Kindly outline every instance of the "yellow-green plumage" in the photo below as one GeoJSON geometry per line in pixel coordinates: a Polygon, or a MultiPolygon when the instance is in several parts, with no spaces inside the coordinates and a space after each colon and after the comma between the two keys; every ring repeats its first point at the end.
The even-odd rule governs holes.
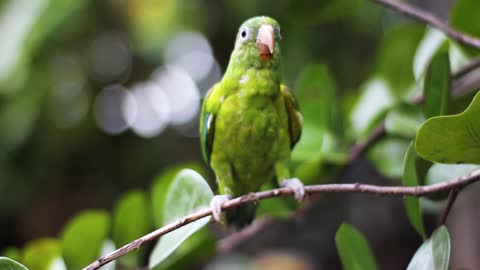
{"type": "MultiPolygon", "coordinates": [[[[261,185],[275,177],[280,181],[284,180],[290,177],[287,163],[290,157],[291,148],[299,140],[301,129],[301,116],[292,94],[281,84],[280,67],[280,48],[276,42],[273,54],[267,57],[260,55],[256,38],[258,30],[261,25],[271,25],[274,30],[275,39],[280,40],[279,24],[269,17],[256,17],[245,22],[240,29],[239,35],[226,72],[222,80],[209,91],[203,103],[200,126],[202,149],[206,160],[214,171],[216,176],[220,194],[228,194],[237,196],[250,192],[257,191],[261,185]],[[245,28],[249,30],[250,39],[242,38],[242,32],[245,28]]],[[[250,205],[227,212],[227,222],[242,226],[252,221],[254,214],[254,207],[250,205]]]]}

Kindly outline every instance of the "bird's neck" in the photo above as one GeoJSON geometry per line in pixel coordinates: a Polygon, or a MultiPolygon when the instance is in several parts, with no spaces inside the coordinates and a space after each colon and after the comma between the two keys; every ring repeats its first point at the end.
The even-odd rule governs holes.
{"type": "MultiPolygon", "coordinates": [[[[250,95],[261,95],[276,96],[280,91],[281,71],[280,73],[278,62],[260,65],[247,64],[252,62],[238,61],[232,57],[226,72],[224,78],[228,78],[226,83],[231,84],[231,89],[236,89],[243,94],[250,95]]],[[[274,59],[268,60],[257,59],[260,61],[271,61],[274,59]]]]}

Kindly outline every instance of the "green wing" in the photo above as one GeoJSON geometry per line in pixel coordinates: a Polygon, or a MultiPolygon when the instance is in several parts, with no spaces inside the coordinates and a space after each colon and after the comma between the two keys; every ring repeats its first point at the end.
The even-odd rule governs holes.
{"type": "Polygon", "coordinates": [[[300,140],[303,123],[303,119],[301,114],[297,103],[293,95],[287,87],[282,84],[280,87],[282,94],[284,98],[288,120],[288,124],[290,139],[290,143],[292,149],[295,144],[300,140]]]}
{"type": "Polygon", "coordinates": [[[199,131],[200,135],[200,139],[203,157],[206,163],[210,165],[210,158],[212,150],[215,129],[215,125],[216,113],[207,110],[207,104],[212,97],[212,94],[215,88],[214,85],[207,93],[203,102],[202,107],[200,118],[200,124],[199,122],[200,129],[199,131]]]}

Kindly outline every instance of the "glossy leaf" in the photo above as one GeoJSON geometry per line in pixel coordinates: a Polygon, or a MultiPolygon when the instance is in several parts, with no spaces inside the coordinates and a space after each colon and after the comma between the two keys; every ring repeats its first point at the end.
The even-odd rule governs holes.
{"type": "MultiPolygon", "coordinates": [[[[137,238],[149,232],[151,226],[149,205],[145,193],[141,191],[131,191],[121,197],[114,209],[113,216],[113,239],[116,245],[120,247],[137,238]]],[[[134,251],[120,258],[122,264],[132,267],[138,265],[139,254],[138,251],[134,251]]]]}
{"type": "MultiPolygon", "coordinates": [[[[185,216],[196,210],[204,207],[208,207],[210,201],[213,197],[213,193],[209,186],[202,176],[196,172],[190,169],[184,169],[178,173],[164,194],[163,224],[167,224],[185,216]]],[[[151,268],[156,266],[166,258],[184,241],[191,235],[204,226],[209,222],[210,217],[205,217],[163,236],[157,243],[150,255],[149,262],[149,267],[151,268]]]]}
{"type": "Polygon", "coordinates": [[[480,117],[480,93],[477,93],[470,105],[464,112],[457,115],[441,116],[428,119],[420,128],[417,134],[416,141],[416,148],[419,155],[428,160],[441,163],[465,163],[480,164],[480,117]]]}
{"type": "Polygon", "coordinates": [[[187,239],[176,249],[174,253],[170,255],[167,259],[160,264],[155,267],[154,270],[171,269],[191,269],[195,267],[196,262],[200,261],[211,256],[215,254],[216,250],[216,240],[214,236],[208,230],[205,226],[187,239]]]}
{"type": "Polygon", "coordinates": [[[425,72],[429,64],[436,53],[445,43],[448,43],[448,40],[444,33],[434,28],[427,28],[423,38],[417,48],[415,53],[413,65],[413,69],[415,77],[417,80],[421,79],[425,72]]]}
{"type": "Polygon", "coordinates": [[[378,78],[374,78],[367,82],[365,86],[362,87],[361,94],[350,113],[350,122],[354,132],[357,136],[364,137],[372,130],[385,114],[387,110],[395,104],[395,98],[389,85],[384,79],[378,78]]]}
{"type": "Polygon", "coordinates": [[[390,110],[385,119],[385,126],[387,133],[392,135],[396,135],[408,138],[414,138],[416,134],[418,129],[425,119],[421,111],[418,107],[411,105],[405,104],[401,104],[390,110]]]}
{"type": "Polygon", "coordinates": [[[62,243],[62,255],[69,270],[70,269],[81,269],[99,257],[105,239],[106,239],[109,232],[110,222],[110,218],[106,212],[97,210],[87,210],[74,217],[65,227],[62,233],[61,239],[62,243]]]}
{"type": "Polygon", "coordinates": [[[196,171],[203,175],[204,175],[202,167],[197,163],[191,162],[193,163],[187,163],[172,167],[164,171],[156,177],[152,186],[151,191],[153,218],[154,226],[158,228],[163,226],[164,221],[165,198],[171,184],[175,178],[178,173],[183,169],[191,169],[196,171]]]}
{"type": "Polygon", "coordinates": [[[5,257],[0,257],[0,269],[11,270],[28,270],[28,268],[21,264],[9,258],[5,257]]]}
{"type": "Polygon", "coordinates": [[[385,138],[377,143],[371,148],[367,154],[367,157],[380,172],[384,175],[391,178],[401,178],[403,174],[403,165],[404,157],[408,147],[408,141],[400,138],[385,138]]]}
{"type": "MultiPolygon", "coordinates": [[[[455,29],[475,37],[480,37],[480,20],[478,17],[478,12],[480,9],[480,1],[474,0],[457,0],[454,5],[451,11],[450,16],[450,20],[451,24],[455,29]]],[[[476,49],[472,49],[471,47],[464,46],[465,51],[471,55],[478,55],[480,52],[480,50],[476,49]]]]}
{"type": "MultiPolygon", "coordinates": [[[[420,206],[419,199],[413,196],[405,196],[404,200],[406,211],[410,222],[417,232],[424,238],[426,238],[422,213],[420,206]]],[[[416,158],[416,154],[413,141],[409,146],[407,152],[405,156],[403,170],[403,185],[412,187],[413,186],[418,186],[419,184],[415,162],[416,158]]]]}
{"type": "MultiPolygon", "coordinates": [[[[116,250],[115,243],[110,239],[106,239],[103,243],[99,256],[103,257],[104,256],[105,256],[116,250]]],[[[102,270],[115,270],[118,259],[110,262],[100,268],[102,270]]],[[[128,257],[129,254],[132,254],[136,255],[136,253],[132,252],[126,255],[128,257]]],[[[121,256],[124,257],[126,256],[121,256]]]]}
{"type": "Polygon", "coordinates": [[[373,254],[369,245],[366,239],[360,232],[350,225],[343,223],[337,231],[335,237],[335,241],[336,245],[344,270],[374,270],[379,268],[374,258],[373,254]]]}
{"type": "Polygon", "coordinates": [[[427,269],[438,270],[446,270],[448,269],[450,254],[450,240],[448,231],[445,226],[442,226],[436,230],[429,239],[424,242],[416,252],[409,264],[406,270],[423,270],[427,269]]]}
{"type": "Polygon", "coordinates": [[[448,180],[466,175],[478,169],[480,169],[480,165],[466,164],[434,164],[428,171],[426,177],[426,184],[430,185],[440,183],[448,180]]]}
{"type": "Polygon", "coordinates": [[[425,116],[428,118],[436,116],[445,115],[448,110],[448,106],[451,94],[450,65],[449,56],[448,52],[441,52],[432,59],[428,67],[424,83],[424,94],[425,100],[424,104],[425,116]]]}

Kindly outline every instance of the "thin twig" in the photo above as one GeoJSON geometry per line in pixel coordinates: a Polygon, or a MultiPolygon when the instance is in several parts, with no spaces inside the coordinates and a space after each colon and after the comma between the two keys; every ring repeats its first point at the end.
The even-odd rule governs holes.
{"type": "Polygon", "coordinates": [[[460,68],[456,71],[451,74],[451,78],[453,79],[457,79],[463,76],[480,67],[480,57],[476,57],[478,58],[475,58],[460,68]]]}
{"type": "Polygon", "coordinates": [[[431,13],[413,6],[407,3],[393,0],[372,0],[375,2],[383,5],[408,16],[416,20],[427,24],[438,29],[446,34],[446,35],[460,43],[480,50],[480,39],[471,36],[461,32],[456,31],[449,25],[431,13]]]}
{"type": "MultiPolygon", "coordinates": [[[[305,186],[305,190],[307,194],[324,193],[368,193],[378,195],[389,195],[400,196],[409,195],[418,197],[443,191],[461,188],[480,180],[480,170],[477,170],[468,175],[456,178],[443,182],[426,186],[407,187],[401,186],[377,186],[358,183],[348,184],[329,184],[305,186]]],[[[94,270],[130,252],[139,248],[146,243],[156,240],[161,236],[200,219],[211,215],[212,212],[210,208],[205,208],[167,225],[131,242],[116,250],[100,258],[84,268],[82,270],[94,270]]],[[[292,190],[285,188],[279,188],[270,190],[247,194],[227,201],[222,207],[223,210],[249,203],[253,203],[259,200],[275,197],[293,196],[292,190]]]]}
{"type": "Polygon", "coordinates": [[[440,225],[444,225],[448,216],[449,213],[460,191],[460,189],[458,188],[453,188],[455,189],[450,190],[448,198],[447,205],[446,205],[439,223],[440,225]]]}
{"type": "Polygon", "coordinates": [[[275,219],[267,217],[256,221],[243,229],[228,236],[218,242],[217,247],[217,252],[224,253],[229,252],[240,243],[242,243],[246,241],[263,229],[270,226],[274,223],[275,219]]]}
{"type": "Polygon", "coordinates": [[[386,135],[385,123],[383,122],[377,126],[369,135],[366,139],[355,144],[354,144],[350,150],[349,155],[347,161],[348,164],[350,164],[356,160],[361,156],[362,156],[365,151],[372,145],[385,135],[386,135]]]}
{"type": "MultiPolygon", "coordinates": [[[[471,73],[480,67],[480,57],[475,59],[468,63],[457,71],[451,74],[453,80],[452,85],[452,92],[453,96],[458,97],[462,96],[468,91],[472,91],[480,88],[480,76],[474,76],[477,78],[468,78],[471,73]]],[[[370,133],[366,139],[358,142],[353,145],[350,149],[349,155],[347,160],[349,165],[356,160],[361,156],[375,143],[379,140],[386,135],[385,122],[383,121],[370,133]]],[[[424,95],[419,95],[412,98],[411,102],[414,104],[421,104],[424,100],[424,95]]]]}

